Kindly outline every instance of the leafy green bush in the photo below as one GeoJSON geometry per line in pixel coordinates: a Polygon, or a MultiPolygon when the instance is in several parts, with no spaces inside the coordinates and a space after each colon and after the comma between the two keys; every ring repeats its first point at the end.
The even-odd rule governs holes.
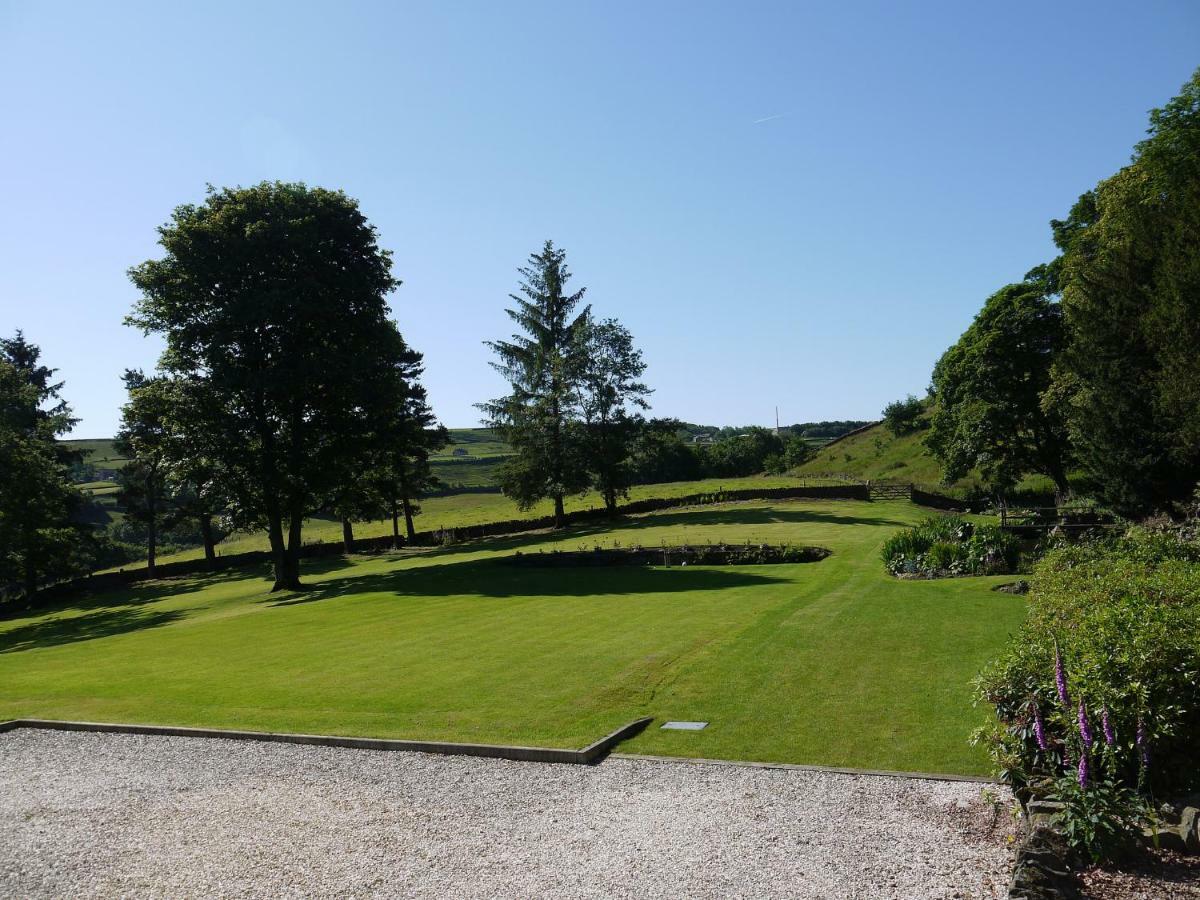
{"type": "Polygon", "coordinates": [[[1135,792],[1111,780],[1095,781],[1083,787],[1076,775],[1067,775],[1055,780],[1052,794],[1064,805],[1054,819],[1071,847],[1095,863],[1124,857],[1133,847],[1142,822],[1149,816],[1145,804],[1135,792]]]}
{"type": "Polygon", "coordinates": [[[915,432],[927,423],[922,417],[924,412],[924,402],[910,393],[905,399],[895,401],[887,405],[883,411],[883,420],[886,427],[897,437],[915,432]]]}
{"type": "MultiPolygon", "coordinates": [[[[1054,548],[1036,567],[1031,580],[1030,615],[1003,655],[985,670],[978,681],[978,697],[995,708],[995,720],[976,735],[988,748],[1001,775],[1020,792],[1042,790],[1047,782],[1064,802],[1078,806],[1072,815],[1100,802],[1091,792],[1103,784],[1145,796],[1200,787],[1196,748],[1200,745],[1200,546],[1169,535],[1136,530],[1127,535],[1054,548]],[[1085,794],[1083,799],[1062,788],[1071,777],[1085,794]]],[[[1077,846],[1089,854],[1106,853],[1109,842],[1102,834],[1090,837],[1077,829],[1077,846]]],[[[1117,794],[1127,828],[1139,817],[1130,795],[1117,794]]]]}
{"type": "Polygon", "coordinates": [[[881,555],[890,573],[897,575],[917,575],[929,577],[975,574],[997,574],[1015,571],[1019,560],[1019,545],[1016,539],[995,524],[974,525],[958,516],[933,516],[913,527],[896,533],[885,542],[881,555]]]}

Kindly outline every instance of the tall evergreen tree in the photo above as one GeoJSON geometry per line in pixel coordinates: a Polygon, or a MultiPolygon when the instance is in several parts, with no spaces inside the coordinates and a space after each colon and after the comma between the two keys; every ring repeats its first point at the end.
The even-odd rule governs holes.
{"type": "Polygon", "coordinates": [[[506,311],[523,333],[514,334],[509,341],[486,342],[499,358],[492,366],[511,384],[509,395],[480,405],[490,425],[512,445],[515,454],[501,468],[500,478],[503,491],[524,509],[547,497],[553,500],[556,527],[565,525],[564,496],[584,491],[589,483],[578,430],[571,424],[578,419],[578,384],[583,366],[578,335],[588,320],[589,308],[576,311],[587,289],[566,293],[571,274],[566,266],[566,252],[546,240],[541,252],[530,255],[527,265],[517,270],[521,276],[518,294],[510,295],[517,307],[506,311]]]}
{"type": "Polygon", "coordinates": [[[76,421],[60,392],[64,383],[54,381],[54,370],[40,363],[40,350],[18,331],[13,338],[0,340],[0,584],[19,584],[28,602],[34,599],[44,579],[72,575],[81,562],[82,529],[71,518],[81,508],[83,497],[70,479],[70,467],[79,461],[79,454],[67,449],[58,439],[70,431],[76,421]]]}

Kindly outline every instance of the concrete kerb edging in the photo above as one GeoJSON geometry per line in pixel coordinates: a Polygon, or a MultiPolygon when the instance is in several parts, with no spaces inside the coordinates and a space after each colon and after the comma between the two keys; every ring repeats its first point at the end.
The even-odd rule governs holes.
{"type": "Polygon", "coordinates": [[[840,774],[856,776],[884,777],[953,782],[976,783],[986,785],[1000,784],[997,779],[987,777],[903,771],[864,769],[813,765],[714,759],[706,758],[664,756],[618,753],[612,753],[609,758],[617,759],[702,765],[809,772],[821,774],[840,774]]]}
{"type": "Polygon", "coordinates": [[[28,719],[0,721],[0,733],[22,728],[100,733],[205,738],[313,745],[352,749],[419,752],[447,755],[460,755],[523,761],[591,765],[605,758],[643,761],[849,775],[988,784],[1000,783],[995,779],[976,776],[780,763],[618,753],[609,753],[613,747],[641,732],[653,721],[653,717],[642,717],[627,724],[581,749],[575,750],[518,746],[367,738],[130,724],[28,719]]]}
{"type": "Polygon", "coordinates": [[[448,755],[460,755],[523,761],[589,765],[597,761],[619,742],[641,731],[652,721],[652,717],[644,717],[627,724],[597,741],[579,750],[500,745],[349,737],[129,724],[29,719],[22,719],[0,722],[0,733],[20,728],[101,733],[206,738],[299,744],[355,749],[418,752],[448,755]]]}

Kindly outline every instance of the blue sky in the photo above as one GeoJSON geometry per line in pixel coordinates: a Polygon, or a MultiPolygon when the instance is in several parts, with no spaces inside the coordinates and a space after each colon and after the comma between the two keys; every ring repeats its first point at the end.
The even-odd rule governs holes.
{"type": "Polygon", "coordinates": [[[511,332],[503,311],[523,258],[549,236],[564,248],[597,313],[622,319],[645,352],[656,413],[721,425],[803,420],[874,417],[887,401],[925,388],[932,365],[992,291],[1053,254],[1047,220],[1065,214],[1077,195],[1125,163],[1151,108],[1167,101],[1200,63],[1200,6],[1193,2],[929,3],[279,3],[25,3],[0,1],[0,334],[22,327],[66,380],[82,437],[110,436],[116,428],[124,367],[152,367],[161,345],[121,323],[135,297],[125,269],[157,253],[154,230],[177,204],[202,200],[205,187],[281,179],[342,188],[360,200],[404,282],[391,303],[404,335],[427,356],[427,383],[437,413],[451,427],[477,424],[473,403],[503,392],[481,342],[511,332]]]}

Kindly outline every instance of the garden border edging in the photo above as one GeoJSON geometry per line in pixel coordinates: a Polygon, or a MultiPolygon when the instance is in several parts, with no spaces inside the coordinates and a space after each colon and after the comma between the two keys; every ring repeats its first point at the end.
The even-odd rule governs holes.
{"type": "Polygon", "coordinates": [[[654,717],[642,717],[626,724],[580,749],[543,748],[514,745],[501,745],[335,736],[115,723],[100,723],[63,720],[19,719],[0,722],[0,734],[22,728],[116,734],[205,738],[313,745],[353,749],[418,752],[448,755],[459,755],[519,761],[590,765],[604,757],[616,744],[639,733],[652,721],[654,717]]]}

